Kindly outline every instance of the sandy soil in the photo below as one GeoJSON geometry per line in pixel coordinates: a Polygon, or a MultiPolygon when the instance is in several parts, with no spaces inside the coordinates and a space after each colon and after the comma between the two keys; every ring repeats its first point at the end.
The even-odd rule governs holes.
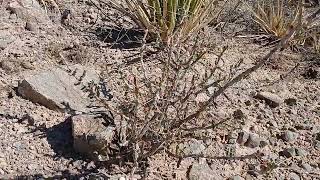
{"type": "MultiPolygon", "coordinates": [[[[118,23],[127,24],[127,18],[120,15],[116,12],[106,9],[100,11],[88,1],[75,2],[70,0],[63,3],[57,0],[61,12],[67,16],[62,18],[53,9],[43,14],[49,18],[48,23],[39,25],[35,24],[27,25],[29,21],[13,12],[8,8],[4,8],[7,4],[0,8],[0,44],[1,38],[10,43],[0,45],[0,75],[0,179],[39,179],[44,178],[65,179],[95,178],[95,174],[101,172],[106,175],[112,175],[119,174],[115,178],[127,175],[121,174],[116,164],[112,170],[102,167],[76,153],[72,147],[72,138],[70,122],[67,114],[53,111],[24,99],[16,93],[16,87],[26,74],[64,65],[80,64],[107,72],[132,58],[139,50],[134,43],[125,40],[115,44],[114,39],[106,37],[102,30],[106,27],[118,23]]],[[[217,100],[219,115],[232,118],[238,125],[235,132],[245,131],[253,133],[266,140],[267,146],[252,148],[236,144],[236,158],[207,158],[206,162],[217,175],[217,179],[226,179],[238,175],[246,179],[308,179],[320,179],[320,145],[315,145],[320,139],[320,57],[313,57],[307,53],[299,53],[286,50],[276,54],[268,64],[254,73],[247,79],[227,90],[226,94],[230,101],[222,97],[217,100]],[[295,103],[284,103],[275,108],[269,107],[265,102],[254,98],[253,94],[261,91],[267,91],[278,95],[284,100],[293,99],[295,103]],[[274,162],[278,167],[267,173],[250,174],[251,166],[261,168],[265,162],[274,162]],[[303,151],[300,155],[289,158],[279,155],[284,149],[293,147],[303,151]],[[286,142],[279,137],[288,130],[293,131],[298,137],[292,141],[286,142]],[[240,124],[233,115],[236,110],[240,110],[246,115],[240,124]],[[245,157],[256,152],[263,153],[262,158],[245,157]],[[300,65],[291,72],[297,62],[300,65]],[[314,71],[319,73],[314,77],[314,71]]],[[[228,45],[229,49],[224,56],[225,61],[234,62],[242,58],[244,62],[243,68],[249,67],[268,52],[269,48],[260,46],[248,38],[239,38],[232,36],[237,31],[246,32],[246,18],[238,20],[229,24],[227,32],[221,33],[209,29],[211,41],[219,47],[228,45]]],[[[186,179],[190,170],[190,166],[198,162],[199,158],[188,158],[180,160],[163,152],[150,158],[146,169],[147,179],[186,179]]],[[[222,157],[225,153],[224,149],[227,143],[225,139],[230,132],[226,129],[210,132],[206,139],[202,136],[198,136],[198,141],[205,146],[205,154],[212,157],[222,157]]],[[[127,66],[139,66],[139,63],[132,63],[127,66]]],[[[116,92],[117,88],[112,84],[111,89],[116,92]]]]}

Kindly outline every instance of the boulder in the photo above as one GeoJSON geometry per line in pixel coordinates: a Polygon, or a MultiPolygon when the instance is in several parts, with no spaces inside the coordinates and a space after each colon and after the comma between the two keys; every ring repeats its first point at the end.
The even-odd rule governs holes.
{"type": "Polygon", "coordinates": [[[73,146],[75,151],[80,153],[94,160],[108,160],[108,148],[112,141],[115,134],[115,127],[106,125],[106,121],[103,118],[92,115],[78,115],[73,117],[72,118],[72,127],[73,141],[74,139],[73,146]]]}

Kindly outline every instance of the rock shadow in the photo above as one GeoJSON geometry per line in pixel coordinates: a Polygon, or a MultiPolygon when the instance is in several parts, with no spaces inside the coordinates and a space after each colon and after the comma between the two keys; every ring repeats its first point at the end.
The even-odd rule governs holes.
{"type": "Polygon", "coordinates": [[[106,43],[110,43],[111,48],[116,49],[116,48],[123,49],[129,49],[141,47],[143,43],[144,31],[136,29],[129,29],[121,28],[121,29],[114,27],[100,27],[95,30],[95,34],[98,38],[99,40],[104,42],[106,43]]]}
{"type": "Polygon", "coordinates": [[[73,149],[73,145],[72,126],[71,117],[70,117],[65,120],[65,121],[46,129],[45,125],[36,127],[29,133],[33,133],[39,131],[41,132],[41,133],[37,135],[43,138],[46,138],[51,148],[55,153],[54,158],[59,158],[63,157],[68,159],[71,158],[75,161],[76,160],[83,160],[84,158],[78,153],[73,149]]]}

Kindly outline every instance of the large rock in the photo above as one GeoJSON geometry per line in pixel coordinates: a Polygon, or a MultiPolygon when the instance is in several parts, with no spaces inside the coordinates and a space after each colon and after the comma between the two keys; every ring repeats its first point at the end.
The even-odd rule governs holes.
{"type": "Polygon", "coordinates": [[[85,93],[81,88],[83,87],[79,85],[79,76],[83,77],[82,78],[82,84],[87,84],[91,80],[94,82],[98,83],[99,79],[97,74],[92,70],[86,70],[81,66],[73,66],[73,73],[71,72],[69,73],[62,69],[58,68],[51,69],[49,70],[32,75],[27,75],[23,81],[19,84],[18,89],[18,93],[23,97],[35,103],[38,103],[50,109],[55,110],[74,110],[84,112],[90,111],[87,107],[90,103],[89,99],[86,97],[85,93]]]}
{"type": "Polygon", "coordinates": [[[106,126],[106,123],[104,119],[91,115],[80,115],[72,117],[72,132],[74,141],[73,146],[76,151],[94,160],[108,160],[108,148],[112,141],[115,134],[115,127],[111,126],[106,126]]]}

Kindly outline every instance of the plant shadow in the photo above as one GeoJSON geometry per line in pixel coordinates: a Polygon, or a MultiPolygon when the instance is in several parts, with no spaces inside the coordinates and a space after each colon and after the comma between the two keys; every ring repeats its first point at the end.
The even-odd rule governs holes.
{"type": "Polygon", "coordinates": [[[111,27],[100,27],[95,30],[95,34],[99,40],[104,42],[106,43],[110,43],[111,48],[114,49],[118,48],[119,49],[129,49],[141,47],[143,43],[144,34],[145,34],[143,30],[134,29],[130,29],[111,27]]]}

